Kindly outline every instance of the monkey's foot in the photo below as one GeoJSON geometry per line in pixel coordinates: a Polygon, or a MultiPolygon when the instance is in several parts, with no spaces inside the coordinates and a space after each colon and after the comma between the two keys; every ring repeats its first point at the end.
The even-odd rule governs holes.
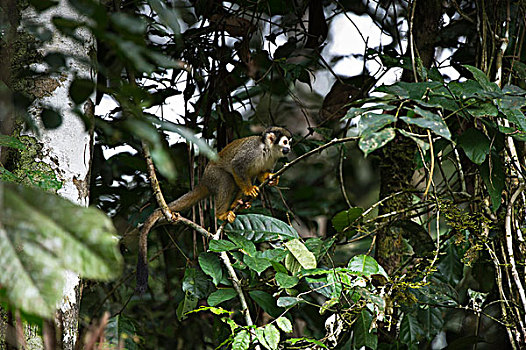
{"type": "Polygon", "coordinates": [[[236,216],[234,212],[232,211],[228,211],[225,213],[217,215],[218,219],[225,221],[229,221],[227,222],[232,223],[235,221],[236,216]]]}
{"type": "Polygon", "coordinates": [[[247,209],[251,208],[251,202],[249,201],[244,201],[241,199],[237,199],[236,202],[235,200],[231,206],[232,209],[239,205],[240,207],[240,209],[247,209]]]}
{"type": "Polygon", "coordinates": [[[245,190],[243,191],[244,195],[253,197],[257,197],[259,192],[259,190],[257,186],[253,185],[247,190],[245,190]]]}
{"type": "Polygon", "coordinates": [[[268,178],[269,180],[268,185],[271,186],[277,186],[279,183],[279,176],[274,176],[274,174],[270,173],[269,172],[268,178]]]}

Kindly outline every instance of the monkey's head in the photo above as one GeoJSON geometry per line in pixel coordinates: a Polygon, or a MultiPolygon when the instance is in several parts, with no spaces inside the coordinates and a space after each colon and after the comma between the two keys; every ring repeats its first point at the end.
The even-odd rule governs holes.
{"type": "Polygon", "coordinates": [[[268,148],[272,150],[272,153],[278,157],[282,157],[289,153],[291,149],[290,145],[292,138],[292,134],[287,129],[273,126],[268,128],[263,132],[262,137],[262,141],[268,148]]]}

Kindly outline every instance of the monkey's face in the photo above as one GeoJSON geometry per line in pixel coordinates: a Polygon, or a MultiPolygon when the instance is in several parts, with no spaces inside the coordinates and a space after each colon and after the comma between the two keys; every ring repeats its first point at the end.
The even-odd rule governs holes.
{"type": "Polygon", "coordinates": [[[291,149],[290,146],[291,138],[291,134],[285,129],[277,127],[272,127],[267,129],[263,136],[264,142],[272,151],[273,155],[276,157],[282,157],[289,153],[291,149]]]}

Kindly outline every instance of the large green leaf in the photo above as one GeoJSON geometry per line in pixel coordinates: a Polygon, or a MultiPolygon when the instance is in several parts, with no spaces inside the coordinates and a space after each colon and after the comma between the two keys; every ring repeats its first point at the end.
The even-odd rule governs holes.
{"type": "Polygon", "coordinates": [[[236,296],[236,292],[234,289],[230,288],[225,288],[223,289],[219,289],[210,294],[208,298],[207,299],[208,304],[211,306],[216,306],[223,302],[231,299],[235,297],[236,296]]]}
{"type": "Polygon", "coordinates": [[[259,251],[252,255],[254,256],[244,255],[243,260],[244,263],[251,269],[257,272],[258,274],[259,275],[269,267],[271,266],[271,262],[267,259],[263,257],[261,251],[260,253],[259,251]]]}
{"type": "Polygon", "coordinates": [[[442,87],[442,84],[438,82],[420,82],[416,83],[400,82],[395,83],[395,84],[387,86],[382,86],[375,89],[375,91],[389,93],[397,96],[401,98],[407,98],[415,100],[420,100],[424,97],[426,93],[442,87]]]}
{"type": "Polygon", "coordinates": [[[355,207],[338,213],[333,217],[331,221],[333,226],[338,232],[342,232],[353,223],[356,219],[360,217],[364,210],[358,207],[355,207]]]}
{"type": "Polygon", "coordinates": [[[285,273],[277,272],[275,276],[276,281],[278,285],[282,288],[286,289],[288,288],[292,288],[298,284],[299,280],[297,277],[286,274],[285,273]]]}
{"type": "Polygon", "coordinates": [[[182,288],[183,291],[190,293],[197,298],[201,299],[207,296],[211,285],[205,274],[201,270],[194,268],[187,268],[183,279],[182,288]]]}
{"type": "Polygon", "coordinates": [[[501,196],[503,191],[505,187],[505,176],[504,165],[502,160],[496,152],[492,152],[488,158],[479,167],[480,173],[483,180],[490,195],[492,206],[492,210],[495,211],[500,207],[502,198],[501,196]]]}
{"type": "Polygon", "coordinates": [[[5,298],[7,303],[28,313],[44,317],[52,317],[57,303],[61,300],[66,269],[78,273],[81,277],[97,279],[109,279],[118,276],[121,270],[122,259],[117,249],[116,233],[110,219],[97,209],[80,207],[56,195],[17,185],[0,183],[0,261],[3,271],[0,275],[0,284],[5,290],[5,298]]]}
{"type": "Polygon", "coordinates": [[[479,165],[483,163],[487,156],[490,152],[490,140],[482,132],[474,128],[470,128],[464,131],[457,141],[458,145],[463,149],[467,157],[474,163],[479,165]]]}
{"type": "Polygon", "coordinates": [[[223,276],[222,272],[221,263],[219,258],[215,253],[202,252],[198,258],[200,266],[204,273],[208,275],[213,278],[213,283],[217,286],[221,281],[223,276]]]}
{"type": "Polygon", "coordinates": [[[234,338],[232,345],[232,349],[235,350],[248,350],[250,345],[251,340],[251,336],[249,332],[246,330],[241,330],[234,338]]]}
{"type": "Polygon", "coordinates": [[[374,274],[380,274],[388,278],[388,276],[383,267],[378,264],[375,259],[369,256],[365,255],[359,255],[354,257],[349,261],[348,266],[349,269],[354,272],[359,272],[360,274],[368,277],[374,274]]]}
{"type": "Polygon", "coordinates": [[[304,269],[311,269],[316,268],[316,259],[313,253],[309,251],[303,243],[299,239],[295,239],[285,243],[285,246],[304,269]]]}
{"type": "Polygon", "coordinates": [[[255,243],[278,240],[287,241],[299,237],[294,228],[282,221],[268,216],[257,214],[248,214],[244,215],[238,215],[234,223],[225,225],[225,233],[236,233],[241,235],[255,243]]]}
{"type": "MultiPolygon", "coordinates": [[[[400,341],[405,344],[411,347],[413,345],[418,345],[424,336],[424,331],[421,326],[420,323],[416,317],[410,314],[405,314],[402,320],[400,327],[400,341]]],[[[415,348],[418,349],[418,347],[415,348]]]]}
{"type": "Polygon", "coordinates": [[[496,83],[490,81],[488,77],[484,72],[477,68],[473,66],[469,65],[464,65],[464,67],[468,69],[472,74],[475,80],[487,91],[496,92],[500,91],[500,89],[496,83]]]}
{"type": "Polygon", "coordinates": [[[390,141],[395,137],[395,129],[391,128],[385,128],[383,130],[362,136],[359,141],[359,148],[363,151],[366,156],[375,150],[382,147],[390,141]]]}
{"type": "Polygon", "coordinates": [[[372,315],[365,309],[361,310],[355,323],[353,326],[354,335],[353,338],[353,344],[355,349],[363,348],[364,346],[371,349],[376,349],[378,342],[378,335],[370,331],[372,320],[372,315]]]}
{"type": "Polygon", "coordinates": [[[249,295],[256,303],[259,306],[268,314],[273,317],[278,317],[282,314],[284,310],[276,305],[276,301],[273,296],[263,291],[257,290],[249,291],[249,295]]]}
{"type": "Polygon", "coordinates": [[[118,314],[115,316],[110,318],[105,329],[105,335],[109,344],[113,345],[114,347],[118,347],[121,342],[127,350],[131,350],[138,349],[138,344],[133,340],[136,333],[136,329],[132,319],[118,314]]]}
{"type": "Polygon", "coordinates": [[[360,134],[365,135],[375,132],[381,129],[385,126],[393,123],[396,121],[396,117],[394,115],[388,114],[366,113],[361,116],[359,124],[359,128],[360,134]]]}
{"type": "Polygon", "coordinates": [[[401,117],[401,119],[408,124],[412,124],[424,128],[429,129],[438,135],[443,137],[448,140],[452,139],[451,138],[451,134],[445,122],[442,117],[428,110],[423,109],[417,106],[415,106],[413,110],[415,115],[411,117],[401,117]]]}

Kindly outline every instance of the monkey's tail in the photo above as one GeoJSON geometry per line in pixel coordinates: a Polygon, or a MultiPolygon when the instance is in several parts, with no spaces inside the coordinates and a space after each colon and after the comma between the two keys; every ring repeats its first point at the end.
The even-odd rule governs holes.
{"type": "MultiPolygon", "coordinates": [[[[163,218],[163,215],[160,209],[156,209],[145,221],[139,233],[139,250],[136,275],[136,292],[141,295],[147,290],[148,284],[148,259],[147,254],[148,234],[159,219],[163,218]]],[[[208,190],[204,185],[199,185],[193,190],[187,193],[176,200],[168,204],[171,211],[176,212],[188,209],[202,199],[206,198],[209,194],[208,190]]]]}

